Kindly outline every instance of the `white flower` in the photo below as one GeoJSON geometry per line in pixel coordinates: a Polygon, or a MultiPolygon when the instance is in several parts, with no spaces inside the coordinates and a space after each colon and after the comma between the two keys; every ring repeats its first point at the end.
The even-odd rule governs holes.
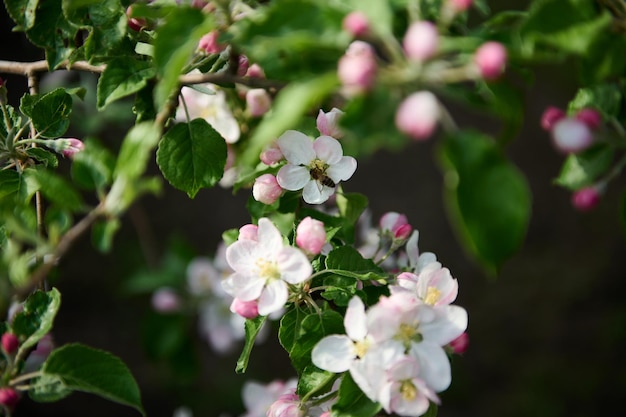
{"type": "Polygon", "coordinates": [[[307,280],[312,272],[312,267],[305,254],[298,249],[284,244],[282,236],[273,223],[268,218],[260,218],[258,224],[257,240],[238,240],[228,247],[226,253],[227,262],[235,272],[222,282],[224,290],[229,294],[243,301],[258,300],[258,308],[259,314],[265,316],[282,308],[288,299],[288,284],[299,284],[307,280]]]}
{"type": "MultiPolygon", "coordinates": [[[[240,130],[239,125],[226,101],[225,93],[216,86],[212,84],[203,84],[202,86],[211,90],[215,91],[215,94],[209,94],[203,93],[188,87],[183,87],[181,92],[186,104],[190,119],[201,118],[207,121],[224,139],[228,143],[235,143],[239,140],[240,134],[240,130]]],[[[177,109],[176,120],[180,122],[186,121],[186,116],[184,108],[181,104],[177,109]]]]}
{"type": "Polygon", "coordinates": [[[297,387],[297,380],[291,379],[285,382],[276,380],[268,384],[262,384],[255,381],[249,381],[245,382],[242,391],[243,402],[247,412],[241,417],[265,417],[268,410],[273,403],[282,395],[297,387]]]}
{"type": "Polygon", "coordinates": [[[355,172],[357,164],[354,158],[347,156],[343,156],[343,151],[340,143],[335,139],[329,136],[320,136],[314,141],[302,133],[290,129],[277,139],[277,143],[288,163],[279,170],[277,177],[279,185],[285,189],[292,191],[303,189],[303,200],[310,204],[320,204],[326,201],[335,191],[335,187],[342,181],[348,180],[355,172]]]}

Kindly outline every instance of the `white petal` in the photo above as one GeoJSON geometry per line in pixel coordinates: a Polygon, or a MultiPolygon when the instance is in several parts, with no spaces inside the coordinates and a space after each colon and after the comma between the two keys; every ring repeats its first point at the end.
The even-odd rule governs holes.
{"type": "Polygon", "coordinates": [[[358,296],[354,296],[349,302],[344,321],[344,325],[348,336],[355,341],[362,341],[365,337],[367,333],[367,321],[365,311],[365,307],[362,301],[358,296]]]}
{"type": "MultiPolygon", "coordinates": [[[[229,278],[232,285],[232,295],[242,301],[251,301],[256,299],[260,296],[266,281],[257,276],[244,275],[239,273],[233,273],[229,278]]],[[[224,287],[225,291],[228,288],[224,287]]]]}
{"type": "Polygon", "coordinates": [[[266,316],[273,312],[281,309],[287,301],[288,297],[288,290],[286,284],[280,280],[273,280],[265,286],[259,299],[258,309],[259,315],[266,316]]]}
{"type": "Polygon", "coordinates": [[[326,170],[326,174],[336,183],[348,180],[354,173],[357,167],[357,161],[353,158],[348,156],[346,157],[342,157],[337,163],[332,165],[326,170]]]}
{"type": "Polygon", "coordinates": [[[355,360],[354,344],[346,335],[331,335],[325,337],[316,344],[312,351],[312,360],[313,364],[321,369],[337,373],[343,372],[349,369],[351,364],[355,360]]]}
{"type": "Polygon", "coordinates": [[[330,165],[338,163],[341,159],[343,155],[341,144],[335,139],[329,136],[320,136],[315,140],[313,144],[313,148],[318,158],[330,165]]]}
{"type": "Polygon", "coordinates": [[[257,243],[249,240],[247,241],[237,241],[230,245],[226,250],[226,260],[229,266],[235,271],[246,273],[250,273],[253,269],[256,256],[255,255],[257,248],[257,243]]]}
{"type": "Polygon", "coordinates": [[[304,201],[310,204],[320,204],[325,202],[334,192],[334,188],[328,187],[319,183],[318,181],[311,180],[304,186],[303,191],[303,197],[304,201]]]}
{"type": "Polygon", "coordinates": [[[413,270],[418,263],[419,255],[418,243],[419,237],[419,230],[414,230],[407,242],[405,248],[407,256],[409,260],[409,265],[413,270]]]}
{"type": "Polygon", "coordinates": [[[278,184],[283,188],[287,190],[294,191],[302,189],[311,179],[309,170],[305,167],[291,164],[287,164],[281,167],[276,176],[278,184]]]}
{"type": "Polygon", "coordinates": [[[426,384],[436,392],[440,392],[448,388],[451,382],[451,367],[447,356],[443,348],[433,343],[426,341],[422,341],[421,343],[413,344],[410,353],[418,362],[420,369],[420,376],[426,383],[426,384]]]}
{"type": "Polygon", "coordinates": [[[312,140],[307,136],[300,132],[293,130],[288,130],[277,139],[277,144],[287,161],[294,165],[307,165],[316,157],[312,140]]]}
{"type": "Polygon", "coordinates": [[[437,315],[436,319],[430,322],[420,324],[420,330],[424,338],[437,344],[443,346],[449,343],[461,335],[467,329],[468,317],[466,310],[459,306],[451,305],[437,307],[434,311],[437,315]]]}
{"type": "Polygon", "coordinates": [[[312,266],[305,254],[298,249],[286,246],[288,247],[283,247],[276,257],[278,268],[281,274],[281,278],[285,281],[291,284],[297,284],[305,281],[312,275],[312,266]]]}
{"type": "MultiPolygon", "coordinates": [[[[273,223],[272,221],[267,218],[262,218],[258,220],[257,239],[258,241],[257,246],[259,250],[265,257],[269,257],[281,250],[283,247],[283,236],[273,223]]],[[[256,257],[253,261],[254,262],[258,261],[258,257],[256,257]]],[[[265,259],[269,261],[271,259],[265,259]]]]}

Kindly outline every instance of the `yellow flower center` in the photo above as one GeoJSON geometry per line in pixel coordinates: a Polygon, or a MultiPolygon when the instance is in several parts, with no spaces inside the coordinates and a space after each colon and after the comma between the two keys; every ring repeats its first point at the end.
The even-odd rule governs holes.
{"type": "Polygon", "coordinates": [[[406,350],[410,349],[411,345],[411,342],[419,342],[423,339],[418,329],[419,324],[417,321],[414,325],[410,325],[405,323],[401,324],[394,338],[402,342],[406,350]]]}
{"type": "Polygon", "coordinates": [[[272,280],[280,278],[280,272],[275,262],[271,262],[264,259],[259,259],[255,262],[259,270],[259,275],[263,278],[267,280],[272,280]]]}
{"type": "Polygon", "coordinates": [[[417,397],[417,393],[418,391],[414,384],[409,380],[404,380],[406,381],[402,381],[400,388],[400,392],[404,400],[408,401],[412,401],[417,397]]]}
{"type": "Polygon", "coordinates": [[[316,157],[309,165],[309,169],[313,169],[321,173],[325,173],[325,172],[328,168],[328,164],[327,164],[323,161],[317,158],[316,157]]]}
{"type": "Polygon", "coordinates": [[[354,347],[357,357],[362,358],[367,352],[370,346],[369,342],[365,340],[361,341],[356,341],[354,347]]]}
{"type": "Polygon", "coordinates": [[[426,295],[424,299],[424,302],[429,305],[435,305],[437,301],[441,298],[441,291],[439,291],[436,287],[430,286],[427,289],[426,295]]]}

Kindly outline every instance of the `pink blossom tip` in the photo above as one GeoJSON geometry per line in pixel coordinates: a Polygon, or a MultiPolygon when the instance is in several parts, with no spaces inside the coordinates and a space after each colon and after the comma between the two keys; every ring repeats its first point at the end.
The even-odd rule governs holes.
{"type": "Polygon", "coordinates": [[[457,12],[461,12],[465,11],[470,8],[473,2],[473,0],[448,0],[447,3],[448,7],[452,9],[457,12]]]}
{"type": "Polygon", "coordinates": [[[566,117],[566,113],[561,109],[553,106],[549,106],[543,113],[541,119],[541,127],[547,131],[551,131],[555,124],[560,120],[566,117]]]}
{"type": "Polygon", "coordinates": [[[463,332],[462,334],[448,344],[455,354],[462,354],[466,352],[469,346],[469,337],[467,333],[463,332]]]}
{"type": "Polygon", "coordinates": [[[78,139],[72,138],[68,138],[66,139],[58,139],[57,142],[62,141],[60,149],[63,156],[71,158],[76,154],[84,150],[85,146],[83,142],[78,139]]]}
{"type": "Polygon", "coordinates": [[[284,190],[279,184],[275,176],[271,174],[264,174],[258,177],[257,177],[253,186],[253,195],[254,199],[264,204],[270,205],[277,201],[280,197],[284,190]]]}
{"type": "Polygon", "coordinates": [[[299,224],[296,231],[296,244],[307,253],[314,255],[321,253],[322,248],[326,242],[327,237],[323,222],[306,216],[299,224]]]}
{"type": "Polygon", "coordinates": [[[242,77],[246,75],[248,71],[250,65],[247,56],[242,54],[238,56],[238,58],[237,75],[242,77]]]}
{"type": "Polygon", "coordinates": [[[259,88],[247,90],[246,97],[246,101],[247,109],[249,113],[252,117],[260,117],[267,113],[271,107],[272,101],[271,97],[265,89],[259,88]]]}
{"type": "Polygon", "coordinates": [[[258,300],[246,301],[242,301],[238,298],[234,298],[231,304],[230,308],[231,312],[235,313],[247,319],[252,319],[256,318],[259,314],[258,309],[258,300]]]}
{"type": "Polygon", "coordinates": [[[482,77],[488,80],[492,80],[496,79],[504,72],[507,59],[507,52],[505,47],[500,43],[491,41],[485,43],[479,47],[474,56],[474,61],[482,77]]]}
{"type": "Polygon", "coordinates": [[[575,209],[579,211],[584,212],[590,211],[596,207],[600,201],[601,195],[597,187],[586,187],[576,191],[572,195],[571,202],[575,209]]]}
{"type": "Polygon", "coordinates": [[[602,122],[602,118],[599,112],[592,108],[582,108],[575,116],[576,119],[581,121],[587,125],[591,130],[596,130],[600,126],[602,122]]]}
{"type": "Polygon", "coordinates": [[[279,162],[284,159],[284,155],[278,146],[276,142],[273,142],[263,150],[260,155],[260,160],[265,164],[269,166],[273,165],[279,162]]]}
{"type": "Polygon", "coordinates": [[[346,95],[356,95],[364,92],[368,90],[372,87],[375,80],[377,69],[377,64],[375,54],[373,48],[365,42],[359,41],[354,41],[349,47],[346,52],[340,59],[338,63],[338,77],[344,88],[346,95]]]}
{"type": "Polygon", "coordinates": [[[10,388],[0,388],[0,405],[2,405],[9,409],[12,409],[18,403],[19,399],[19,394],[14,389],[10,388]]]}
{"type": "Polygon", "coordinates": [[[342,25],[343,29],[350,34],[355,37],[362,37],[366,35],[370,30],[370,26],[369,21],[366,15],[362,12],[358,11],[354,11],[345,16],[343,20],[342,25]]]}
{"type": "Polygon", "coordinates": [[[344,113],[344,112],[336,108],[332,108],[329,112],[324,112],[320,109],[316,120],[316,124],[317,128],[322,135],[330,136],[337,139],[345,136],[339,126],[339,122],[344,113]]]}
{"type": "Polygon", "coordinates": [[[440,107],[437,99],[431,92],[425,91],[410,94],[399,106],[396,112],[395,119],[395,124],[399,131],[411,137],[416,140],[424,140],[430,137],[433,133],[440,117],[440,107]]]}
{"type": "Polygon", "coordinates": [[[127,22],[128,27],[132,30],[138,32],[140,32],[143,28],[147,27],[147,23],[145,19],[141,18],[139,18],[131,17],[132,13],[132,6],[129,6],[126,10],[126,14],[128,19],[127,22]]]}
{"type": "Polygon", "coordinates": [[[432,22],[426,21],[418,21],[411,24],[405,34],[403,41],[403,46],[406,56],[411,60],[420,61],[424,61],[434,56],[438,49],[439,45],[439,34],[437,28],[432,22]]]}
{"type": "Polygon", "coordinates": [[[200,40],[198,44],[198,49],[203,51],[208,54],[215,54],[219,53],[226,48],[225,46],[218,43],[219,32],[214,30],[203,36],[200,40]]]}
{"type": "Polygon", "coordinates": [[[4,351],[8,354],[12,354],[16,351],[19,346],[19,341],[16,335],[12,333],[4,333],[1,338],[1,344],[4,351]]]}
{"type": "Polygon", "coordinates": [[[250,65],[246,73],[246,76],[252,78],[265,78],[265,74],[263,69],[257,64],[256,63],[251,65],[250,65]]]}
{"type": "Polygon", "coordinates": [[[594,141],[593,135],[587,124],[575,118],[564,118],[553,124],[552,135],[552,140],[554,145],[557,150],[565,154],[574,153],[578,153],[588,148],[594,141]]]}
{"type": "Polygon", "coordinates": [[[241,227],[240,226],[238,240],[246,240],[257,241],[258,239],[258,226],[253,224],[247,224],[241,227]]]}

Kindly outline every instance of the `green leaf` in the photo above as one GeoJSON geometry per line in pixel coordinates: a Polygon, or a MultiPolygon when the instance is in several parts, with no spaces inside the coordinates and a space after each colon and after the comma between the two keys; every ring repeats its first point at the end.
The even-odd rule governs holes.
{"type": "Polygon", "coordinates": [[[58,159],[56,155],[52,152],[46,150],[42,148],[29,148],[25,151],[30,157],[42,163],[45,167],[56,168],[58,167],[58,159]]]}
{"type": "Polygon", "coordinates": [[[572,113],[576,112],[584,108],[593,108],[600,112],[604,119],[608,120],[619,115],[621,107],[622,94],[617,86],[612,83],[605,83],[584,88],[580,88],[574,98],[568,105],[568,111],[572,113]]]}
{"type": "Polygon", "coordinates": [[[350,300],[356,293],[357,281],[355,278],[336,275],[332,275],[324,278],[323,285],[327,288],[321,293],[322,297],[328,300],[333,300],[337,306],[347,306],[350,300]]]}
{"type": "Polygon", "coordinates": [[[114,218],[95,222],[92,228],[91,240],[94,247],[103,253],[109,253],[112,247],[115,234],[121,226],[120,219],[114,218]]]}
{"type": "Polygon", "coordinates": [[[138,386],[132,375],[124,363],[117,357],[107,352],[78,344],[69,344],[53,351],[47,359],[42,368],[43,374],[60,379],[68,389],[95,394],[115,402],[133,407],[143,415],[145,415],[142,405],[138,386]]]}
{"type": "Polygon", "coordinates": [[[589,85],[620,76],[623,73],[626,66],[626,42],[619,32],[614,30],[607,30],[599,35],[583,56],[581,58],[580,68],[581,78],[584,84],[589,85]]]}
{"type": "Polygon", "coordinates": [[[11,170],[0,170],[0,200],[8,196],[15,194],[18,190],[20,186],[21,180],[20,175],[17,171],[11,170]]]}
{"type": "Polygon", "coordinates": [[[289,353],[292,363],[299,375],[308,367],[312,365],[311,352],[313,348],[323,337],[333,334],[344,334],[343,316],[337,312],[330,310],[326,310],[319,314],[315,312],[304,317],[299,324],[296,341],[289,353]]]}
{"type": "Polygon", "coordinates": [[[12,325],[13,332],[22,340],[17,354],[20,358],[45,335],[52,329],[53,321],[59,309],[61,300],[61,295],[57,289],[54,288],[47,292],[37,291],[28,297],[25,301],[23,311],[16,315],[12,325]]]}
{"type": "Polygon", "coordinates": [[[131,180],[139,177],[145,172],[150,154],[153,148],[157,145],[160,135],[160,129],[150,122],[144,122],[134,126],[127,134],[122,144],[114,173],[114,177],[123,176],[131,180]]]}
{"type": "Polygon", "coordinates": [[[28,392],[30,398],[37,402],[54,402],[62,399],[69,395],[72,391],[66,387],[61,378],[55,375],[47,375],[45,374],[31,382],[31,387],[28,392]]]}
{"type": "Polygon", "coordinates": [[[70,122],[70,117],[72,109],[72,97],[62,88],[58,88],[38,98],[33,105],[31,114],[33,125],[43,138],[56,138],[61,136],[66,132],[70,122]]]}
{"type": "Polygon", "coordinates": [[[35,19],[35,14],[39,1],[40,0],[4,0],[7,12],[16,23],[19,30],[28,30],[33,26],[35,19]]]}
{"type": "Polygon", "coordinates": [[[245,323],[245,331],[246,335],[244,348],[237,362],[235,370],[238,373],[244,373],[247,368],[250,355],[256,338],[267,318],[267,316],[259,316],[254,319],[247,319],[245,323]]]}
{"type": "Polygon", "coordinates": [[[303,402],[312,396],[318,396],[330,391],[334,381],[338,378],[337,374],[319,369],[313,365],[305,367],[298,379],[297,394],[303,402]]]}
{"type": "Polygon", "coordinates": [[[24,170],[23,176],[30,180],[34,181],[43,195],[49,200],[60,207],[72,210],[80,210],[84,205],[80,195],[66,180],[50,171],[43,169],[31,169],[24,170]]]}
{"type": "Polygon", "coordinates": [[[150,62],[129,58],[115,59],[108,63],[106,68],[100,77],[98,82],[97,93],[97,104],[98,110],[102,110],[110,103],[135,93],[139,91],[145,87],[148,80],[154,77],[156,73],[150,62]]]}
{"type": "Polygon", "coordinates": [[[378,413],[381,408],[380,404],[371,400],[361,391],[348,372],[343,376],[339,391],[337,401],[332,407],[332,417],[372,417],[378,413]]]}
{"type": "Polygon", "coordinates": [[[318,108],[323,99],[337,86],[337,79],[335,73],[325,75],[302,82],[294,82],[282,89],[275,99],[272,112],[266,115],[253,133],[247,148],[242,155],[242,164],[249,166],[255,166],[262,150],[267,144],[274,140],[287,130],[293,128],[306,113],[314,108],[318,108]]]}
{"type": "MultiPolygon", "coordinates": [[[[362,280],[367,280],[378,279],[385,276],[385,272],[370,259],[366,259],[354,248],[350,246],[340,246],[329,253],[326,259],[326,268],[334,270],[342,270],[346,272],[346,276],[355,277],[362,280]]],[[[342,271],[332,271],[336,274],[342,274],[342,271]]]]}
{"type": "Polygon", "coordinates": [[[285,313],[281,319],[278,335],[279,341],[281,345],[289,354],[296,344],[299,335],[301,322],[307,314],[299,308],[295,307],[285,313]]]}
{"type": "Polygon", "coordinates": [[[524,238],[530,215],[530,193],[524,178],[518,170],[504,158],[500,150],[491,139],[477,132],[468,131],[447,137],[442,148],[442,155],[446,174],[446,201],[455,226],[467,248],[474,253],[477,257],[490,272],[495,272],[520,246],[524,238]]]}
{"type": "Polygon", "coordinates": [[[160,141],[157,153],[157,163],[165,178],[175,187],[187,193],[192,199],[202,187],[210,187],[216,184],[223,175],[227,152],[226,142],[204,119],[196,119],[188,123],[179,123],[167,132],[160,141]]]}
{"type": "Polygon", "coordinates": [[[608,171],[613,160],[614,152],[611,147],[600,145],[586,150],[578,154],[570,154],[565,161],[561,169],[559,176],[555,179],[555,183],[571,190],[577,190],[585,186],[591,185],[600,176],[608,171]]]}
{"type": "Polygon", "coordinates": [[[194,52],[201,37],[211,31],[214,22],[209,14],[203,14],[199,9],[187,7],[174,8],[166,18],[165,23],[157,29],[154,44],[154,61],[160,80],[155,91],[155,99],[156,107],[160,109],[165,103],[178,86],[178,78],[194,52]]]}

